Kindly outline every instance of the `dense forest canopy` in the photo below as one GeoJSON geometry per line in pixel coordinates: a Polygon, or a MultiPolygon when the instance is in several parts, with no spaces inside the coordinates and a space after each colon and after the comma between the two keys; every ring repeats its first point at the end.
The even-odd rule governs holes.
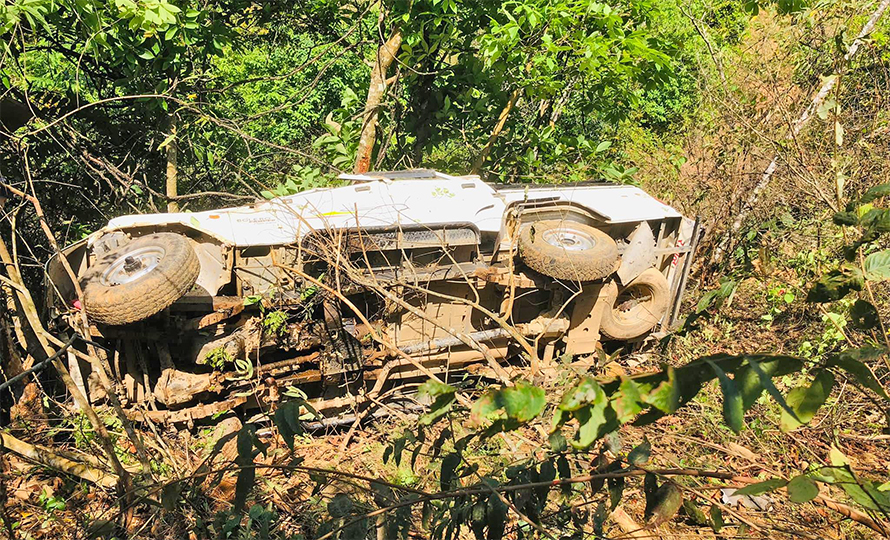
{"type": "MultiPolygon", "coordinates": [[[[668,138],[680,130],[698,101],[697,67],[690,61],[700,48],[689,17],[702,17],[703,9],[660,0],[638,0],[616,3],[581,1],[458,2],[454,0],[397,2],[255,2],[83,1],[23,0],[0,5],[5,60],[2,65],[6,145],[2,174],[15,183],[29,174],[41,189],[58,195],[47,201],[49,213],[83,233],[118,212],[163,209],[168,201],[193,209],[268,190],[280,194],[329,182],[337,172],[353,170],[360,153],[367,169],[434,167],[453,173],[481,172],[493,182],[600,180],[631,182],[635,169],[621,150],[626,139],[621,126],[631,124],[668,138]],[[166,177],[172,176],[177,189],[166,191],[166,177]],[[209,191],[217,197],[192,197],[209,191]]],[[[718,46],[738,42],[753,7],[726,1],[701,21],[718,46]]]]}

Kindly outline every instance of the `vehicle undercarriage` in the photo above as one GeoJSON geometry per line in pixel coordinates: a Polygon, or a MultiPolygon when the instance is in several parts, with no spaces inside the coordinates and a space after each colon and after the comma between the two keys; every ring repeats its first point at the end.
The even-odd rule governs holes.
{"type": "Polygon", "coordinates": [[[168,223],[150,223],[107,230],[64,251],[70,271],[57,262],[48,266],[53,322],[100,344],[91,355],[84,344],[69,350],[69,367],[91,402],[103,402],[111,390],[133,420],[189,424],[239,407],[268,411],[289,398],[305,398],[318,413],[318,426],[351,421],[358,415],[404,398],[411,385],[433,376],[450,383],[470,377],[485,377],[503,381],[538,373],[559,358],[589,359],[605,340],[635,341],[672,324],[699,230],[683,217],[613,223],[597,222],[571,205],[521,204],[508,208],[495,234],[468,222],[398,224],[394,226],[317,226],[294,242],[265,245],[228,245],[199,230],[168,223]],[[90,323],[84,328],[83,308],[90,323]]]}

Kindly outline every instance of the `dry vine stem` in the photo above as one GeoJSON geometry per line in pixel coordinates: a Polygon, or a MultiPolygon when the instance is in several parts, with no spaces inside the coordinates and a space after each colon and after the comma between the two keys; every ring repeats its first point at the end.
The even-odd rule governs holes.
{"type": "MultiPolygon", "coordinates": [[[[764,171],[760,180],[751,192],[723,240],[716,248],[712,262],[716,264],[721,263],[732,239],[736,236],[750,212],[757,203],[760,195],[768,186],[779,164],[780,154],[775,153],[770,163],[764,171]]],[[[794,139],[811,119],[819,107],[832,90],[836,86],[839,76],[834,75],[827,78],[808,106],[795,121],[792,125],[789,136],[794,139]]],[[[857,53],[864,40],[873,30],[875,26],[890,5],[890,0],[882,0],[877,7],[847,50],[843,58],[844,63],[849,62],[857,53]]]]}

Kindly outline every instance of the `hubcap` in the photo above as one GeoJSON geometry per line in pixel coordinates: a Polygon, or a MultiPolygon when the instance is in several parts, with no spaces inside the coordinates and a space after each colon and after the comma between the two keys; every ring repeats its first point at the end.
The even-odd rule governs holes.
{"type": "Polygon", "coordinates": [[[108,286],[122,285],[136,280],[147,274],[157,267],[160,261],[165,256],[165,250],[158,246],[146,246],[132,251],[117,258],[105,271],[101,277],[102,284],[108,286]]]}
{"type": "Polygon", "coordinates": [[[580,251],[592,249],[596,244],[596,240],[592,237],[577,231],[566,228],[561,228],[557,229],[552,229],[545,231],[542,235],[543,240],[547,243],[553,246],[562,248],[569,251],[580,251]]]}

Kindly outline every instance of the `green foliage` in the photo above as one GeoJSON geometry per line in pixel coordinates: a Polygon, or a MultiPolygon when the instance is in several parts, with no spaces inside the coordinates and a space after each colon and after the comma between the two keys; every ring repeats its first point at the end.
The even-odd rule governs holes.
{"type": "Polygon", "coordinates": [[[222,346],[213,349],[207,353],[204,359],[205,363],[217,371],[222,371],[227,364],[231,364],[234,360],[228,352],[222,346]]]}
{"type": "Polygon", "coordinates": [[[269,199],[291,195],[308,190],[326,186],[331,183],[329,179],[322,175],[321,169],[316,167],[293,165],[289,177],[282,183],[270,190],[265,190],[261,192],[262,197],[269,199]]]}
{"type": "Polygon", "coordinates": [[[792,390],[788,393],[787,399],[788,407],[794,412],[794,417],[786,411],[782,411],[781,422],[782,431],[790,431],[810,421],[829,396],[834,385],[835,380],[833,374],[827,370],[822,370],[815,375],[809,387],[799,387],[792,390]]]}
{"type": "Polygon", "coordinates": [[[58,511],[64,510],[66,508],[66,504],[65,500],[50,494],[45,490],[42,490],[38,497],[38,502],[45,512],[52,514],[58,511]]]}
{"type": "Polygon", "coordinates": [[[477,426],[486,428],[488,432],[492,433],[503,430],[512,431],[536,417],[543,411],[546,404],[544,391],[540,388],[521,382],[514,386],[491,390],[475,402],[470,412],[470,421],[477,426]]]}
{"type": "Polygon", "coordinates": [[[354,116],[354,111],[360,108],[359,99],[355,92],[348,88],[343,91],[340,107],[329,112],[324,121],[324,126],[328,133],[320,136],[313,141],[313,147],[319,149],[328,161],[335,167],[348,170],[355,160],[362,124],[361,119],[354,116]]]}
{"type": "Polygon", "coordinates": [[[279,336],[287,331],[288,313],[279,309],[274,311],[270,311],[264,315],[262,322],[263,330],[266,333],[275,336],[279,336]]]}
{"type": "Polygon", "coordinates": [[[431,379],[422,384],[418,389],[418,398],[428,397],[434,400],[430,407],[430,411],[421,416],[418,421],[422,425],[431,425],[450,411],[456,398],[456,389],[451,386],[431,379]]]}

